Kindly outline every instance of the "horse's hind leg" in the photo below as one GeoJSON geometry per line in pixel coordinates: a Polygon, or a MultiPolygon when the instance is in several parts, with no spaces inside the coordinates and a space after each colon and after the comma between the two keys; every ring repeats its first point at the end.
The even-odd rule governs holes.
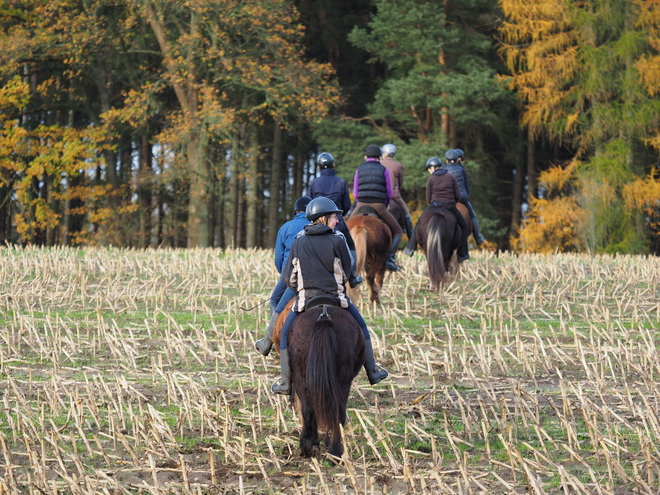
{"type": "Polygon", "coordinates": [[[300,436],[300,440],[301,456],[306,457],[311,457],[319,444],[317,423],[315,414],[305,395],[301,394],[302,417],[303,427],[300,436]]]}

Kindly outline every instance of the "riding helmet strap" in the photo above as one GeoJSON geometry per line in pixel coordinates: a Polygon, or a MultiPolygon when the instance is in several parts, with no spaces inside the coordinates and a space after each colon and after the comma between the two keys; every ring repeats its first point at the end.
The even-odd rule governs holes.
{"type": "Polygon", "coordinates": [[[317,321],[319,321],[323,318],[327,318],[328,320],[332,320],[332,319],[330,315],[327,311],[327,305],[323,305],[323,309],[321,313],[317,319],[317,321]]]}

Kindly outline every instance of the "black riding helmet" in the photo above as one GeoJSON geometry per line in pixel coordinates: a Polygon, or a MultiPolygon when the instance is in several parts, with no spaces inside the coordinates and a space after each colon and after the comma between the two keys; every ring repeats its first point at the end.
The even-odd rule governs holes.
{"type": "Polygon", "coordinates": [[[294,212],[303,211],[305,211],[307,206],[312,199],[311,197],[307,196],[303,196],[299,198],[295,201],[294,208],[294,212]]]}
{"type": "Polygon", "coordinates": [[[432,167],[442,167],[442,162],[439,158],[435,157],[431,157],[433,158],[428,159],[426,163],[426,168],[427,170],[432,167]]]}
{"type": "Polygon", "coordinates": [[[451,162],[458,160],[457,159],[461,157],[462,150],[459,154],[460,150],[454,149],[449,149],[445,154],[445,159],[451,162]]]}
{"type": "Polygon", "coordinates": [[[342,212],[331,199],[324,197],[317,197],[309,202],[306,209],[306,217],[308,221],[313,221],[321,217],[335,213],[342,213],[342,212]]]}
{"type": "Polygon", "coordinates": [[[335,163],[334,158],[330,153],[324,152],[317,157],[317,165],[319,169],[324,169],[333,167],[335,163]]]}

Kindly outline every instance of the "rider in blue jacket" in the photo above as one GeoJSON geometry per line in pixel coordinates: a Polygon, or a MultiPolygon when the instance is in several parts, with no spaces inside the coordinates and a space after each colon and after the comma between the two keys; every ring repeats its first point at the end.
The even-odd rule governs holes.
{"type": "MultiPolygon", "coordinates": [[[[285,266],[289,253],[297,235],[302,231],[305,225],[309,224],[305,214],[306,207],[312,198],[304,196],[297,199],[294,205],[294,218],[282,225],[279,230],[277,235],[275,247],[275,256],[274,260],[277,271],[281,275],[285,266]]],[[[255,343],[256,349],[262,354],[266,356],[269,354],[272,347],[272,333],[277,318],[288,302],[295,296],[295,292],[288,288],[281,276],[271,294],[270,300],[271,312],[271,317],[264,337],[255,343]]]]}
{"type": "Polygon", "coordinates": [[[352,261],[343,235],[335,230],[338,214],[342,212],[329,198],[319,197],[309,202],[306,213],[307,219],[313,223],[307,225],[292,246],[282,277],[288,286],[296,292],[296,300],[282,328],[280,351],[281,379],[271,387],[273,393],[289,395],[291,388],[287,344],[288,333],[298,314],[304,311],[307,301],[317,295],[325,295],[335,298],[339,306],[348,310],[358,323],[362,330],[365,338],[365,361],[364,366],[371,385],[375,384],[390,376],[386,370],[376,365],[370,336],[366,324],[358,311],[347,296],[345,286],[352,261]]]}

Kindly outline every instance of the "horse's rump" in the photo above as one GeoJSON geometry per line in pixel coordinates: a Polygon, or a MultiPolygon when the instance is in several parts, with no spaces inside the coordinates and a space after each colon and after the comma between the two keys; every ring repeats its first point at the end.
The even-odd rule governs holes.
{"type": "MultiPolygon", "coordinates": [[[[371,301],[380,302],[380,293],[385,271],[384,265],[392,240],[390,229],[385,222],[374,216],[360,214],[356,212],[346,221],[355,244],[357,257],[356,264],[356,272],[365,276],[371,291],[371,301]]],[[[376,211],[368,206],[367,210],[376,211]]],[[[364,211],[364,206],[358,211],[364,211]]]]}
{"type": "Polygon", "coordinates": [[[425,251],[427,259],[427,269],[432,287],[436,288],[447,280],[447,273],[450,260],[460,241],[460,236],[457,243],[456,219],[453,214],[447,210],[440,208],[430,208],[425,211],[420,219],[417,231],[417,240],[425,251]]]}
{"type": "Polygon", "coordinates": [[[291,372],[292,402],[296,397],[300,400],[303,423],[303,430],[300,437],[302,455],[310,455],[317,442],[317,429],[326,431],[329,439],[328,446],[330,454],[340,456],[342,452],[340,424],[344,424],[346,417],[346,405],[352,381],[359,371],[364,361],[364,338],[358,324],[350,313],[340,308],[323,306],[309,309],[299,315],[290,330],[287,345],[291,372]],[[325,311],[328,317],[321,315],[325,311]]]}

